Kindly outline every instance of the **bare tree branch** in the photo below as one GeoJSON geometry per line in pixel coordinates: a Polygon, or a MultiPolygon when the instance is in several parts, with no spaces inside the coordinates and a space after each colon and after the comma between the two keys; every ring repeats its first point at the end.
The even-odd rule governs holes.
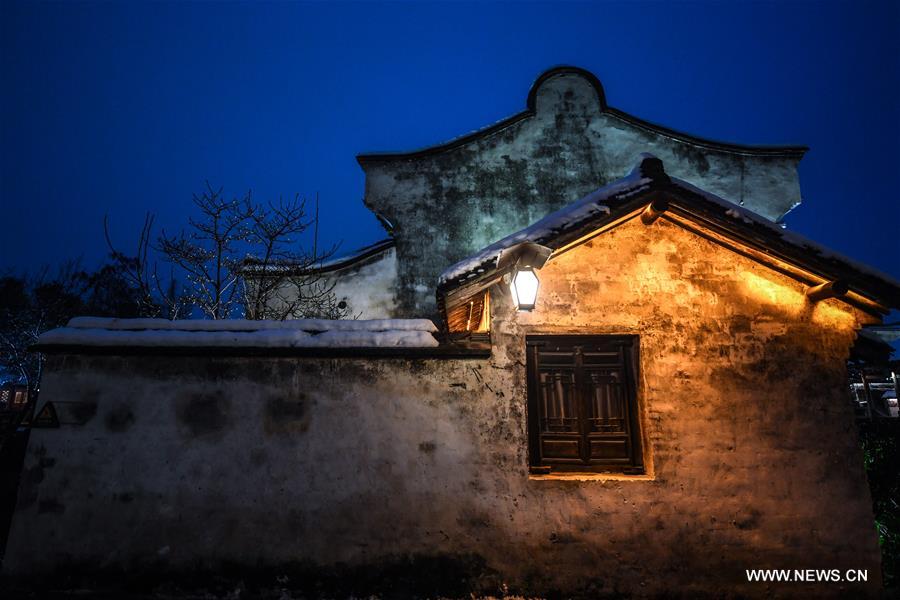
{"type": "Polygon", "coordinates": [[[293,200],[287,202],[281,199],[276,203],[269,203],[265,206],[252,205],[248,207],[249,221],[248,240],[256,251],[244,264],[244,299],[247,318],[284,320],[290,318],[345,318],[348,313],[338,305],[333,293],[334,283],[325,281],[317,267],[336,253],[337,245],[321,253],[318,249],[318,197],[316,204],[315,217],[307,219],[305,202],[297,195],[293,200]],[[314,227],[312,251],[302,249],[296,241],[310,226],[314,227]]]}

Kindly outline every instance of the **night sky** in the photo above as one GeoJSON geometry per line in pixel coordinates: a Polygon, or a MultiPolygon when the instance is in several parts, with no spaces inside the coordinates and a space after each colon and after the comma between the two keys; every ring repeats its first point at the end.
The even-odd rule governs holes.
{"type": "Polygon", "coordinates": [[[115,240],[130,250],[146,210],[157,214],[159,224],[173,231],[187,220],[191,196],[208,181],[235,196],[252,189],[257,200],[320,193],[322,237],[348,251],[386,236],[362,202],[365,178],[354,157],[364,151],[407,150],[442,142],[523,110],[529,86],[542,71],[557,64],[573,64],[594,72],[603,83],[609,104],[644,119],[699,136],[744,144],[803,144],[811,147],[800,168],[804,204],[786,219],[790,228],[899,278],[897,179],[900,161],[900,1],[881,2],[758,2],[490,4],[287,4],[33,3],[3,2],[0,7],[2,150],[0,271],[22,272],[78,255],[91,267],[104,260],[102,217],[109,213],[115,240]]]}

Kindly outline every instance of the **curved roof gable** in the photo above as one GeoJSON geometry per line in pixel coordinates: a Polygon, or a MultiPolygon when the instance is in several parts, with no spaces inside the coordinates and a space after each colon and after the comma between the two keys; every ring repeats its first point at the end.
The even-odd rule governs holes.
{"type": "Polygon", "coordinates": [[[538,93],[543,85],[556,77],[568,75],[577,75],[587,80],[596,92],[600,111],[645,131],[692,145],[701,148],[715,150],[738,155],[755,156],[789,157],[799,160],[809,148],[805,146],[753,145],[742,145],[706,139],[653,123],[607,105],[604,88],[599,80],[593,73],[575,66],[564,65],[552,68],[541,74],[532,85],[527,96],[525,110],[491,125],[473,132],[433,146],[405,152],[370,152],[358,154],[356,159],[364,169],[367,164],[400,160],[412,160],[443,153],[495,134],[523,120],[531,118],[536,114],[538,93]]]}

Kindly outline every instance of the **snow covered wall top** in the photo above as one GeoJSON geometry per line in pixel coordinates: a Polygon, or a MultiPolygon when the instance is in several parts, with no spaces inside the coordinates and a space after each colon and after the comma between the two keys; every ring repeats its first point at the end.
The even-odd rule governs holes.
{"type": "Polygon", "coordinates": [[[218,320],[115,319],[88,317],[71,319],[67,326],[46,332],[39,337],[37,345],[41,347],[60,345],[107,347],[209,347],[232,348],[436,348],[439,344],[432,334],[438,330],[431,321],[422,319],[410,320],[372,320],[368,321],[312,319],[285,321],[218,320]]]}
{"type": "Polygon", "coordinates": [[[575,67],[560,67],[544,73],[530,89],[526,110],[489,127],[444,144],[413,152],[364,154],[357,157],[366,174],[365,204],[390,226],[396,245],[398,268],[396,317],[433,316],[436,307],[434,293],[438,277],[447,267],[613,181],[628,174],[637,156],[650,151],[665,162],[670,174],[737,203],[769,220],[778,221],[801,200],[797,167],[806,149],[802,147],[767,147],[743,146],[706,140],[654,125],[608,106],[602,86],[593,74],[575,67]]]}

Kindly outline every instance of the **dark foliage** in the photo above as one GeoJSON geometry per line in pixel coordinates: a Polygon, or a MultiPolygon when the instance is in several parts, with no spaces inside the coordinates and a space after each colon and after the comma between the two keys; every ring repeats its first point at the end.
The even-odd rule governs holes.
{"type": "Polygon", "coordinates": [[[885,586],[892,589],[900,586],[900,419],[875,419],[860,424],[860,440],[864,453],[865,465],[872,497],[877,530],[882,551],[885,586]]]}
{"type": "Polygon", "coordinates": [[[7,275],[0,278],[0,368],[25,379],[35,388],[40,377],[41,360],[38,354],[29,353],[28,349],[42,332],[65,325],[71,317],[82,315],[121,317],[144,316],[146,307],[139,290],[131,284],[121,264],[115,261],[92,272],[85,270],[75,261],[63,265],[52,276],[47,268],[36,275],[26,276],[7,275]]]}

